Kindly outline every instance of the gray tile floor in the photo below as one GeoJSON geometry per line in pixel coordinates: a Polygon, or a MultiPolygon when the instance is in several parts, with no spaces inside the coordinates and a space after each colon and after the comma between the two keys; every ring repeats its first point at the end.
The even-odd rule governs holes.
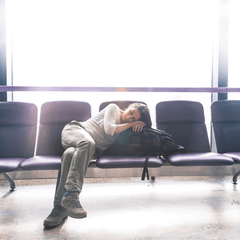
{"type": "Polygon", "coordinates": [[[240,239],[240,185],[233,185],[231,176],[221,178],[211,177],[157,177],[155,182],[149,181],[142,181],[138,178],[96,178],[86,179],[83,191],[80,198],[81,203],[88,213],[88,217],[80,220],[68,217],[60,226],[50,229],[43,228],[43,221],[51,211],[55,185],[55,180],[17,180],[15,192],[9,192],[9,187],[6,181],[0,180],[0,239],[69,239],[118,240],[133,239],[137,240],[148,239],[176,240],[181,239],[210,239],[229,240],[240,239]]]}

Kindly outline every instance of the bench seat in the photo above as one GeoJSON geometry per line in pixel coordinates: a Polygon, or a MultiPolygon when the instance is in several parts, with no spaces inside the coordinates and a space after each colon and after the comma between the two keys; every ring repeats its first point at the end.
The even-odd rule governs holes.
{"type": "Polygon", "coordinates": [[[159,102],[156,107],[156,116],[157,128],[167,132],[172,135],[176,143],[181,145],[185,147],[186,151],[185,153],[177,154],[173,154],[166,157],[166,159],[171,165],[176,166],[226,166],[234,164],[234,160],[231,158],[222,154],[218,153],[211,152],[207,131],[205,121],[204,110],[202,104],[199,102],[179,100],[173,100],[169,101],[159,102]]]}
{"type": "Polygon", "coordinates": [[[231,157],[234,161],[236,163],[240,163],[240,152],[229,152],[227,153],[223,153],[222,155],[229,157],[231,157]]]}
{"type": "Polygon", "coordinates": [[[233,159],[227,156],[225,156],[221,154],[211,152],[207,152],[205,153],[191,153],[177,154],[171,155],[167,157],[166,158],[169,163],[174,166],[217,166],[230,165],[234,164],[234,163],[233,159]]]}
{"type": "MultiPolygon", "coordinates": [[[[125,156],[101,156],[101,157],[97,159],[96,164],[97,167],[105,169],[112,168],[143,168],[146,157],[125,156]]],[[[159,158],[157,157],[151,156],[148,161],[147,167],[154,168],[160,167],[163,165],[163,161],[159,158]]]]}
{"type": "Polygon", "coordinates": [[[37,107],[35,104],[23,102],[0,102],[0,167],[0,172],[9,182],[13,191],[15,187],[14,182],[7,173],[18,169],[20,165],[24,160],[33,156],[34,152],[36,136],[37,128],[37,107]]]}
{"type": "MultiPolygon", "coordinates": [[[[240,100],[220,100],[212,103],[211,106],[211,110],[212,124],[215,138],[216,142],[217,152],[223,154],[224,156],[231,157],[238,165],[240,162],[240,100]]],[[[233,182],[236,183],[237,179],[240,174],[240,171],[236,172],[233,177],[233,182]]]]}
{"type": "Polygon", "coordinates": [[[26,158],[0,158],[0,166],[1,172],[11,172],[19,168],[21,164],[25,159],[26,161],[26,158]]]}
{"type": "Polygon", "coordinates": [[[20,164],[20,169],[25,170],[59,170],[61,166],[61,155],[42,155],[40,156],[35,156],[27,159],[20,164]]]}

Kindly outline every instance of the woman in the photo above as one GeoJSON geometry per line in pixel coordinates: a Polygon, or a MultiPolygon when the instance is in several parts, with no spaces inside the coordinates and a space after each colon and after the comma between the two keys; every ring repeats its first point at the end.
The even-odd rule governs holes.
{"type": "Polygon", "coordinates": [[[62,144],[65,150],[62,157],[61,164],[61,176],[58,188],[55,195],[54,202],[54,207],[50,215],[44,220],[44,226],[51,227],[59,225],[68,215],[74,218],[83,218],[87,216],[87,212],[82,207],[79,201],[79,195],[82,190],[84,179],[90,160],[95,159],[105,150],[111,146],[117,138],[119,134],[127,129],[132,127],[134,131],[141,132],[144,126],[151,127],[151,120],[148,107],[145,104],[135,103],[130,105],[124,112],[116,104],[110,104],[95,116],[84,122],[78,122],[74,120],[65,126],[62,132],[62,144]]]}

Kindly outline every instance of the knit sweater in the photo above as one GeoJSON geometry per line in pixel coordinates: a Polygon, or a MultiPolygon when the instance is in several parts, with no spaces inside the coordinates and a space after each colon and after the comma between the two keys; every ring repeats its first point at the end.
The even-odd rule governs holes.
{"type": "Polygon", "coordinates": [[[120,134],[114,134],[116,127],[117,124],[120,124],[120,110],[118,106],[114,104],[109,104],[108,106],[101,111],[95,116],[84,122],[80,123],[91,136],[95,142],[96,146],[103,151],[110,147],[112,145],[119,135],[120,134]]]}

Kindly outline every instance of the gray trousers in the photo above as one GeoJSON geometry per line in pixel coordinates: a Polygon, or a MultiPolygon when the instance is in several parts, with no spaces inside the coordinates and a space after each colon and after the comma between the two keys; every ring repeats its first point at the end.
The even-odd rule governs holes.
{"type": "Polygon", "coordinates": [[[82,190],[84,179],[90,160],[95,159],[97,151],[94,141],[88,132],[84,128],[79,125],[70,123],[65,126],[62,132],[62,144],[65,150],[62,156],[61,163],[61,176],[59,184],[55,194],[54,205],[61,205],[61,201],[65,191],[76,191],[80,193],[82,190]]]}

